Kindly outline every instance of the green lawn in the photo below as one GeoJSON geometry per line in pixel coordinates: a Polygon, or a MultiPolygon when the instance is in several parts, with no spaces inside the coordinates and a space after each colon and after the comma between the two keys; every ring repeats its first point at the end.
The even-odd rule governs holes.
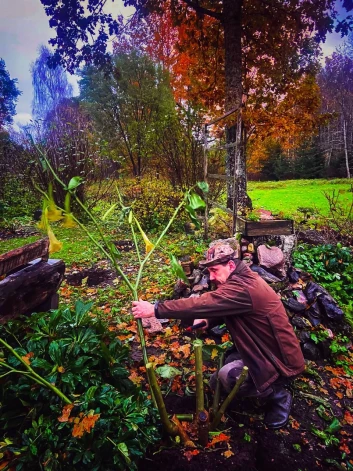
{"type": "Polygon", "coordinates": [[[352,199],[353,195],[351,191],[352,180],[342,179],[336,179],[332,180],[294,180],[275,182],[249,182],[248,186],[249,194],[252,200],[254,208],[262,208],[270,210],[274,213],[282,212],[288,216],[292,216],[296,211],[298,207],[311,207],[316,209],[324,215],[328,215],[328,203],[324,195],[324,191],[330,194],[334,191],[339,193],[339,201],[346,202],[347,208],[352,199]]]}

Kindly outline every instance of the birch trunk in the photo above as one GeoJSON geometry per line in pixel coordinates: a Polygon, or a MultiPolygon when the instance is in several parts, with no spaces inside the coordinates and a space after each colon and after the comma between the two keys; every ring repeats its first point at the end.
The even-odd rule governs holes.
{"type": "Polygon", "coordinates": [[[349,164],[348,152],[347,139],[347,125],[346,120],[347,119],[343,118],[343,132],[344,142],[345,160],[346,164],[347,178],[351,179],[349,164]]]}

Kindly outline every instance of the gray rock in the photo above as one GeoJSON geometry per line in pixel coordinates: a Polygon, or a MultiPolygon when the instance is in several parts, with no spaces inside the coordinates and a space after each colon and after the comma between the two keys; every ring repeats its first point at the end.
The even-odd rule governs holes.
{"type": "Polygon", "coordinates": [[[306,342],[302,347],[303,354],[305,359],[312,360],[316,361],[317,360],[321,358],[320,350],[319,349],[316,345],[311,342],[306,342]]]}
{"type": "Polygon", "coordinates": [[[286,274],[284,264],[284,257],[283,253],[280,248],[276,247],[268,247],[265,245],[261,245],[257,248],[257,252],[259,263],[262,267],[266,268],[270,271],[276,275],[278,275],[283,278],[286,274]]]}
{"type": "Polygon", "coordinates": [[[301,316],[296,315],[291,319],[291,323],[295,326],[301,329],[307,328],[312,326],[308,320],[301,316]]]}
{"type": "Polygon", "coordinates": [[[266,270],[261,267],[257,265],[254,264],[250,266],[251,270],[259,274],[266,282],[271,283],[277,283],[281,281],[279,278],[266,271],[266,270]]]}

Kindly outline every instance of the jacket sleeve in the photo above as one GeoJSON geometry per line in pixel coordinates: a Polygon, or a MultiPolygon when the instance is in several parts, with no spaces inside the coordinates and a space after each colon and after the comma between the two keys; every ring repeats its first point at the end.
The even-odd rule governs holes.
{"type": "Polygon", "coordinates": [[[195,319],[200,318],[204,318],[221,317],[233,315],[245,315],[252,312],[252,304],[250,296],[246,289],[231,281],[221,286],[215,291],[205,293],[197,298],[190,298],[160,302],[155,311],[157,318],[173,318],[178,319],[191,318],[195,319]]]}

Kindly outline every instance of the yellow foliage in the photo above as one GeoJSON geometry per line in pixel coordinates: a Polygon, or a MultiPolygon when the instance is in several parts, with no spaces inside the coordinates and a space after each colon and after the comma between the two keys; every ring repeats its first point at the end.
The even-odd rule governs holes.
{"type": "MultiPolygon", "coordinates": [[[[133,211],[135,216],[145,231],[155,230],[166,225],[172,216],[175,209],[183,199],[183,191],[173,188],[171,184],[165,180],[148,180],[147,178],[137,181],[136,179],[126,180],[119,184],[119,188],[127,205],[132,204],[133,211]]],[[[178,225],[180,229],[190,219],[185,212],[181,210],[177,219],[173,225],[174,229],[178,225]]]]}

